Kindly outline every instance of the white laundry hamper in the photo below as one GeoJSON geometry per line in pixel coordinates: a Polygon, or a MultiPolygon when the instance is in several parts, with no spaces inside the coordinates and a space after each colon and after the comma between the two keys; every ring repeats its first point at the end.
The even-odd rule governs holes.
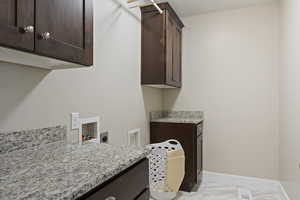
{"type": "Polygon", "coordinates": [[[180,143],[176,140],[169,140],[163,143],[151,144],[150,143],[149,148],[151,148],[151,152],[148,157],[149,161],[149,171],[150,189],[151,197],[157,200],[170,200],[175,198],[179,190],[181,184],[183,180],[185,173],[185,158],[184,151],[180,143]]]}

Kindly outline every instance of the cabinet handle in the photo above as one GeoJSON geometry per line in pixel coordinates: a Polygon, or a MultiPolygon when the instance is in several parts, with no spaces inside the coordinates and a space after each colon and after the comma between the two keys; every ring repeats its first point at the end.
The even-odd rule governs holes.
{"type": "Polygon", "coordinates": [[[109,197],[108,197],[104,200],[117,200],[115,197],[111,196],[109,197]]]}
{"type": "Polygon", "coordinates": [[[51,38],[51,34],[49,32],[46,32],[39,34],[39,38],[43,40],[47,40],[51,38]]]}
{"type": "Polygon", "coordinates": [[[34,26],[26,26],[22,28],[20,28],[20,29],[22,33],[33,33],[34,31],[34,26]]]}

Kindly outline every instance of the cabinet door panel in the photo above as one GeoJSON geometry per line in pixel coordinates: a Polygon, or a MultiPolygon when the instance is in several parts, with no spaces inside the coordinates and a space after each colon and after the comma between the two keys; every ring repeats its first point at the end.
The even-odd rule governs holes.
{"type": "Polygon", "coordinates": [[[167,26],[166,33],[166,39],[167,43],[166,44],[166,83],[169,85],[177,87],[181,87],[181,28],[178,27],[176,22],[169,13],[168,11],[166,14],[166,28],[167,26]]]}
{"type": "Polygon", "coordinates": [[[196,150],[197,142],[195,126],[193,124],[161,123],[154,123],[156,122],[150,124],[150,143],[156,143],[163,142],[167,140],[174,139],[178,140],[181,144],[184,150],[185,154],[185,176],[181,186],[181,190],[190,192],[197,182],[197,173],[196,150]]]}
{"type": "Polygon", "coordinates": [[[182,63],[181,54],[182,56],[181,51],[182,47],[181,42],[181,34],[182,36],[181,30],[176,24],[174,28],[173,51],[173,65],[172,76],[172,80],[177,83],[178,86],[181,86],[181,61],[182,63]]]}
{"type": "Polygon", "coordinates": [[[165,84],[165,68],[164,70],[165,56],[164,52],[165,50],[165,35],[164,28],[165,30],[164,22],[165,18],[158,13],[154,12],[147,12],[142,14],[142,46],[141,50],[142,56],[142,75],[141,80],[142,84],[154,84],[152,83],[161,84],[165,84]]]}
{"type": "Polygon", "coordinates": [[[36,0],[36,19],[37,27],[36,48],[36,52],[39,54],[85,65],[91,65],[93,58],[93,0],[36,0]],[[49,35],[42,35],[49,32],[49,35]]]}
{"type": "Polygon", "coordinates": [[[174,31],[175,23],[168,12],[166,12],[166,83],[173,86],[173,61],[174,61],[173,56],[174,50],[173,52],[174,45],[173,39],[174,41],[174,31]]]}
{"type": "Polygon", "coordinates": [[[26,32],[22,29],[28,26],[34,26],[34,0],[1,0],[0,3],[0,45],[29,51],[33,51],[34,47],[34,32],[26,32]]]}

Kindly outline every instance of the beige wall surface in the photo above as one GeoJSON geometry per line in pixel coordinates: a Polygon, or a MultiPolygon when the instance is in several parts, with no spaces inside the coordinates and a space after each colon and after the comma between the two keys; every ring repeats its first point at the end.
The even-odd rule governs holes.
{"type": "Polygon", "coordinates": [[[300,115],[299,117],[300,109],[300,95],[299,91],[300,87],[300,37],[300,0],[281,0],[281,28],[280,26],[281,34],[281,52],[282,58],[281,62],[280,75],[281,78],[280,83],[280,177],[289,195],[291,200],[300,200],[300,115]]]}
{"type": "Polygon", "coordinates": [[[184,18],[185,26],[183,44],[183,90],[169,90],[164,93],[164,107],[179,110],[201,110],[205,112],[204,164],[206,170],[241,175],[277,179],[278,175],[278,156],[279,152],[278,139],[278,39],[278,6],[275,2],[267,5],[203,14],[184,18]]]}
{"type": "MultiPolygon", "coordinates": [[[[138,10],[134,15],[119,6],[115,0],[95,1],[95,59],[93,68],[50,71],[4,63],[0,63],[0,132],[5,131],[29,129],[65,124],[70,128],[70,112],[80,112],[82,117],[100,116],[100,130],[109,130],[111,142],[117,144],[127,144],[127,131],[137,128],[142,129],[142,144],[149,143],[148,112],[152,110],[170,109],[179,110],[205,110],[205,169],[218,172],[277,179],[279,175],[292,200],[300,199],[299,189],[300,185],[299,155],[300,149],[299,101],[300,97],[298,93],[300,66],[300,23],[300,0],[281,0],[281,47],[279,52],[279,16],[277,3],[192,16],[183,19],[186,25],[183,38],[183,88],[179,90],[163,90],[140,87],[140,19],[138,10]],[[282,55],[281,67],[279,70],[279,59],[282,55]]],[[[78,139],[77,131],[69,131],[68,140],[76,143],[78,139]]]]}
{"type": "MultiPolygon", "coordinates": [[[[115,1],[108,0],[95,1],[95,55],[93,68],[49,71],[3,63],[0,63],[0,132],[5,131],[46,127],[65,123],[70,128],[70,112],[80,112],[82,117],[88,117],[99,116],[101,130],[109,130],[111,143],[122,144],[127,143],[127,131],[137,128],[141,128],[142,134],[142,144],[149,143],[148,110],[161,110],[162,102],[162,93],[159,89],[142,88],[140,84],[141,26],[140,17],[132,14],[118,5],[115,1]]],[[[77,132],[71,132],[68,138],[70,142],[78,142],[77,132]]]]}

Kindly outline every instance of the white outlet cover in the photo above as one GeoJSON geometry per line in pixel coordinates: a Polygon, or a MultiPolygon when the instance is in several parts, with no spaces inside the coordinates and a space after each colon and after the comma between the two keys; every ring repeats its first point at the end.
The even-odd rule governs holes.
{"type": "Polygon", "coordinates": [[[128,132],[128,136],[127,140],[128,146],[139,146],[137,147],[141,146],[141,141],[140,143],[141,135],[141,130],[139,129],[136,129],[132,130],[128,132]]]}
{"type": "Polygon", "coordinates": [[[71,113],[71,126],[73,130],[75,129],[79,129],[81,124],[79,116],[79,113],[71,113]]]}

